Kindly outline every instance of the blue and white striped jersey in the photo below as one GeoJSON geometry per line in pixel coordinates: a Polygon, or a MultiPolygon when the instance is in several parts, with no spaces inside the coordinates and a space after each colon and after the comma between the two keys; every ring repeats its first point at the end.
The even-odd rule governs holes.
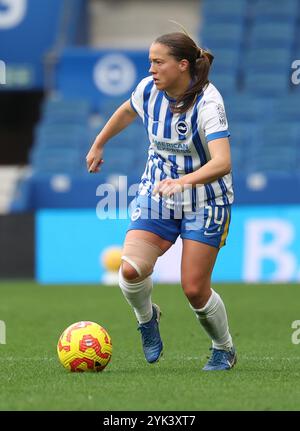
{"type": "MultiPolygon", "coordinates": [[[[222,97],[214,85],[210,83],[202,94],[198,96],[193,106],[185,114],[173,114],[170,109],[170,99],[165,92],[158,90],[154,84],[152,76],[148,76],[141,81],[133,92],[130,100],[132,107],[142,119],[148,135],[150,143],[146,168],[142,176],[139,192],[140,195],[150,195],[155,185],[160,181],[166,178],[171,178],[175,179],[192,172],[204,165],[211,159],[208,147],[208,142],[214,139],[230,136],[222,97]]],[[[197,202],[198,206],[209,205],[227,205],[232,203],[234,198],[231,172],[211,183],[204,185],[201,199],[204,202],[197,202]]],[[[193,192],[193,200],[198,198],[193,192]]],[[[168,204],[172,205],[171,199],[168,204]]]]}

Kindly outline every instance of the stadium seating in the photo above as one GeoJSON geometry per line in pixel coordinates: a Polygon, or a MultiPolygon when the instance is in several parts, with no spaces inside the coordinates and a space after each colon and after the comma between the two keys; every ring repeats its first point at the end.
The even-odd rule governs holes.
{"type": "MultiPolygon", "coordinates": [[[[299,109],[300,85],[293,85],[291,78],[293,71],[290,64],[296,59],[300,59],[300,0],[286,0],[282,2],[270,0],[202,0],[202,25],[199,37],[202,46],[211,50],[215,57],[210,76],[211,80],[223,95],[231,134],[232,157],[234,173],[244,175],[259,172],[284,175],[300,172],[300,154],[299,109]]],[[[35,141],[30,153],[30,160],[35,178],[44,178],[45,175],[66,174],[74,181],[80,177],[86,182],[91,178],[86,172],[84,160],[89,147],[101,127],[108,119],[114,110],[124,102],[124,98],[117,96],[103,98],[94,104],[86,99],[77,99],[75,90],[73,99],[54,95],[46,99],[42,108],[41,120],[35,131],[35,141]]],[[[148,139],[141,123],[136,122],[112,140],[105,150],[105,162],[102,168],[103,178],[112,174],[132,174],[137,180],[144,168],[148,144],[148,139]]],[[[68,90],[66,94],[70,93],[72,82],[67,82],[68,90]]]]}
{"type": "MultiPolygon", "coordinates": [[[[281,73],[273,72],[275,73],[264,71],[266,72],[259,72],[247,73],[245,79],[245,91],[251,94],[257,93],[263,96],[269,97],[274,96],[282,96],[288,92],[290,87],[290,77],[288,73],[281,73]]],[[[284,72],[289,72],[288,70],[284,72]]]]}
{"type": "Polygon", "coordinates": [[[225,96],[229,96],[235,93],[237,84],[237,78],[235,74],[229,72],[227,73],[220,73],[213,71],[210,76],[211,81],[219,88],[222,89],[222,94],[225,96]]]}
{"type": "Polygon", "coordinates": [[[85,157],[103,122],[111,112],[100,111],[95,122],[95,114],[92,110],[90,104],[84,100],[78,100],[54,99],[50,98],[45,100],[41,113],[41,120],[35,130],[34,144],[29,155],[29,159],[32,169],[32,173],[20,186],[19,191],[11,206],[11,210],[15,212],[45,207],[50,208],[65,207],[89,207],[96,204],[96,189],[99,184],[111,181],[112,176],[127,175],[129,185],[136,183],[143,172],[148,146],[147,137],[142,124],[136,123],[130,126],[116,137],[111,140],[110,145],[105,148],[105,162],[102,167],[100,176],[90,176],[86,170],[85,157]]]}
{"type": "Polygon", "coordinates": [[[250,48],[245,55],[245,64],[244,66],[247,73],[258,72],[269,72],[270,70],[282,73],[283,75],[286,70],[288,64],[291,63],[291,53],[290,49],[278,48],[258,48],[256,49],[250,48]]]}
{"type": "Polygon", "coordinates": [[[299,116],[300,118],[299,111],[299,95],[290,95],[278,99],[274,101],[274,107],[273,112],[274,116],[274,120],[281,122],[287,123],[292,122],[299,122],[299,116]]]}
{"type": "Polygon", "coordinates": [[[243,38],[243,33],[244,27],[242,21],[238,22],[230,23],[213,23],[207,26],[203,35],[203,43],[204,47],[210,48],[212,51],[216,48],[224,48],[239,49],[241,45],[243,38]]]}
{"type": "Polygon", "coordinates": [[[240,22],[246,18],[247,10],[247,0],[224,0],[220,2],[219,0],[212,0],[208,1],[204,1],[203,8],[202,12],[203,12],[204,19],[207,24],[217,23],[224,22],[230,23],[231,22],[240,22]]]}
{"type": "Polygon", "coordinates": [[[250,173],[255,172],[289,174],[300,171],[299,164],[300,155],[299,146],[300,139],[299,130],[299,101],[300,85],[292,85],[291,78],[293,60],[300,58],[300,0],[288,0],[283,3],[271,0],[247,1],[226,0],[221,2],[204,0],[202,9],[204,16],[200,38],[203,44],[213,51],[215,58],[210,77],[212,82],[218,87],[223,95],[230,128],[233,166],[236,172],[250,173]]]}
{"type": "Polygon", "coordinates": [[[296,30],[295,21],[283,22],[263,22],[259,21],[254,23],[251,34],[250,33],[251,41],[251,46],[257,48],[261,47],[270,48],[290,48],[294,41],[296,30]]]}
{"type": "Polygon", "coordinates": [[[80,172],[83,168],[82,156],[87,147],[89,135],[88,125],[89,107],[87,101],[75,101],[71,102],[54,98],[48,98],[42,107],[41,120],[35,131],[35,141],[30,153],[29,157],[33,170],[34,174],[44,174],[74,172],[80,172]]]}
{"type": "Polygon", "coordinates": [[[239,51],[230,48],[226,49],[215,48],[213,51],[215,58],[213,65],[213,71],[219,73],[232,73],[236,74],[238,70],[240,62],[240,58],[239,51]]]}
{"type": "Polygon", "coordinates": [[[273,112],[273,104],[271,99],[266,99],[262,97],[256,97],[250,94],[244,93],[231,95],[225,99],[225,103],[226,111],[229,123],[230,124],[233,122],[242,122],[254,124],[257,124],[261,121],[272,118],[273,112]]]}
{"type": "Polygon", "coordinates": [[[260,19],[264,19],[268,20],[273,19],[277,19],[281,20],[286,19],[292,19],[296,17],[299,10],[299,4],[298,0],[285,0],[284,3],[271,0],[261,0],[254,2],[254,12],[256,17],[260,17],[260,19]]]}

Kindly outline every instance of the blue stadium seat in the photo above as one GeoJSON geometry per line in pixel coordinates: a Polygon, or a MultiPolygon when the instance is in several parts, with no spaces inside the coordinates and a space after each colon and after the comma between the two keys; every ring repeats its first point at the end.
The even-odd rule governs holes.
{"type": "Polygon", "coordinates": [[[260,15],[255,17],[253,22],[257,25],[259,24],[262,25],[270,25],[281,24],[290,25],[290,26],[295,28],[297,24],[297,15],[292,15],[290,16],[284,15],[281,17],[269,15],[260,15]]]}
{"type": "Polygon", "coordinates": [[[35,174],[66,173],[66,172],[75,174],[82,173],[85,168],[85,157],[88,149],[91,143],[89,125],[89,117],[91,113],[91,107],[88,101],[84,100],[65,100],[54,98],[48,98],[43,104],[41,120],[35,130],[35,139],[34,144],[29,154],[29,159],[33,167],[35,174]]]}
{"type": "Polygon", "coordinates": [[[203,40],[202,44],[203,46],[212,50],[219,48],[239,49],[241,45],[244,27],[241,23],[219,23],[209,25],[203,28],[203,40]]]}
{"type": "Polygon", "coordinates": [[[274,22],[268,23],[256,22],[253,26],[252,31],[250,34],[250,46],[254,48],[267,48],[271,47],[278,48],[287,48],[291,49],[293,45],[294,41],[296,27],[289,22],[274,22]]]}
{"type": "Polygon", "coordinates": [[[212,54],[214,55],[213,70],[217,72],[230,72],[235,73],[237,70],[239,66],[240,62],[240,58],[239,51],[234,49],[219,49],[217,48],[213,50],[212,54]]]}
{"type": "Polygon", "coordinates": [[[289,49],[279,48],[259,48],[257,49],[251,49],[246,53],[244,66],[248,73],[255,72],[265,72],[270,71],[283,72],[287,70],[290,66],[291,62],[291,53],[289,49]]]}
{"type": "Polygon", "coordinates": [[[241,16],[245,15],[247,6],[247,0],[203,0],[202,3],[202,13],[205,17],[210,16],[208,17],[221,16],[226,17],[230,15],[235,17],[236,16],[241,16]]]}
{"type": "Polygon", "coordinates": [[[284,4],[280,1],[268,0],[258,0],[255,4],[253,9],[256,17],[262,19],[266,17],[272,19],[277,18],[281,20],[287,18],[293,18],[297,16],[299,9],[299,4],[298,0],[284,0],[284,4]]]}
{"type": "Polygon", "coordinates": [[[256,124],[269,118],[272,118],[273,106],[274,102],[273,99],[261,98],[253,96],[253,94],[242,93],[238,94],[235,94],[225,99],[225,106],[230,128],[232,122],[238,123],[239,122],[247,122],[256,124]]]}
{"type": "Polygon", "coordinates": [[[219,73],[212,71],[209,78],[211,82],[215,85],[222,95],[231,95],[236,92],[236,78],[235,74],[231,73],[219,73]]]}
{"type": "Polygon", "coordinates": [[[264,124],[261,128],[262,135],[266,138],[266,142],[268,142],[273,146],[283,147],[288,148],[288,145],[291,144],[298,146],[300,137],[300,123],[294,123],[288,124],[279,122],[277,123],[264,124]]]}
{"type": "Polygon", "coordinates": [[[63,119],[67,118],[71,120],[75,117],[78,118],[83,117],[85,120],[91,112],[91,108],[90,103],[86,100],[69,100],[53,98],[49,98],[44,102],[42,110],[42,115],[43,119],[55,117],[57,119],[61,118],[63,119]]]}
{"type": "Polygon", "coordinates": [[[119,149],[114,149],[112,146],[111,148],[107,148],[104,154],[104,161],[102,169],[104,173],[111,173],[109,174],[121,173],[125,175],[131,174],[135,169],[135,164],[134,153],[130,154],[131,153],[127,148],[119,149]]]}
{"type": "Polygon", "coordinates": [[[56,124],[69,123],[85,125],[88,123],[89,119],[89,115],[80,113],[81,112],[71,113],[72,112],[61,114],[63,113],[57,112],[52,112],[54,113],[43,115],[42,121],[44,125],[52,125],[56,124]]]}
{"type": "Polygon", "coordinates": [[[62,158],[63,158],[64,154],[67,156],[71,155],[78,154],[82,151],[80,147],[72,146],[67,146],[69,147],[63,146],[34,146],[32,149],[31,154],[34,156],[38,155],[53,156],[58,156],[62,158]]]}
{"type": "Polygon", "coordinates": [[[261,152],[260,157],[254,158],[249,157],[248,161],[249,167],[248,174],[251,173],[261,172],[266,174],[271,173],[281,174],[291,172],[295,172],[297,166],[295,161],[295,157],[290,154],[291,153],[286,152],[285,155],[281,153],[277,155],[273,153],[269,153],[261,152]]]}
{"type": "Polygon", "coordinates": [[[290,88],[290,77],[288,73],[285,74],[281,73],[271,73],[254,72],[246,75],[245,80],[244,90],[249,93],[258,95],[272,97],[286,94],[290,88]]]}
{"type": "Polygon", "coordinates": [[[107,146],[105,147],[104,156],[104,164],[103,166],[104,172],[117,173],[127,175],[138,171],[140,176],[142,174],[147,157],[147,153],[149,145],[148,138],[143,125],[140,123],[133,123],[125,130],[115,137],[111,139],[107,146]]]}
{"type": "Polygon", "coordinates": [[[232,121],[230,125],[229,124],[229,128],[231,135],[230,139],[231,141],[231,145],[235,147],[241,147],[246,154],[247,149],[253,145],[257,140],[258,131],[259,129],[257,125],[252,123],[248,121],[232,121]]]}
{"type": "Polygon", "coordinates": [[[251,147],[249,151],[249,157],[253,159],[259,159],[261,163],[265,163],[266,167],[270,164],[276,165],[276,168],[283,171],[288,168],[292,170],[296,167],[297,160],[295,156],[296,154],[300,137],[300,128],[299,124],[290,124],[277,122],[277,123],[271,122],[268,124],[264,124],[259,129],[257,143],[251,147]]]}
{"type": "Polygon", "coordinates": [[[300,115],[299,112],[299,95],[293,97],[290,93],[287,97],[277,98],[274,102],[274,118],[276,121],[295,122],[299,122],[300,115]]]}
{"type": "Polygon", "coordinates": [[[127,99],[123,97],[109,97],[104,100],[101,100],[98,106],[99,106],[99,114],[104,117],[105,121],[106,120],[111,117],[118,107],[122,105],[127,99]]]}
{"type": "Polygon", "coordinates": [[[257,126],[248,120],[239,122],[232,121],[229,125],[229,129],[231,134],[230,139],[233,173],[243,173],[243,174],[253,171],[249,169],[248,160],[248,155],[249,149],[254,145],[257,140],[257,126]]]}
{"type": "Polygon", "coordinates": [[[297,160],[296,156],[297,148],[297,143],[300,137],[300,129],[299,125],[291,126],[290,124],[280,123],[275,124],[270,122],[271,123],[262,125],[258,130],[257,139],[249,149],[248,154],[248,161],[254,171],[267,172],[278,172],[276,173],[293,172],[297,167],[297,160]]]}
{"type": "Polygon", "coordinates": [[[227,13],[229,14],[215,13],[208,14],[210,13],[203,15],[202,21],[202,25],[206,27],[212,25],[216,25],[221,23],[226,24],[234,24],[239,25],[244,24],[244,23],[246,19],[246,14],[241,15],[239,14],[235,14],[227,13]]]}
{"type": "Polygon", "coordinates": [[[69,139],[56,138],[56,139],[43,138],[35,142],[35,144],[32,148],[32,152],[36,149],[60,148],[64,149],[63,148],[67,149],[72,148],[76,149],[81,150],[88,146],[91,143],[79,140],[75,140],[71,138],[69,139]]]}
{"type": "Polygon", "coordinates": [[[56,123],[50,124],[41,122],[37,127],[36,130],[38,134],[55,133],[59,133],[63,135],[66,135],[72,133],[82,133],[80,132],[86,133],[88,129],[88,128],[87,124],[80,124],[72,122],[56,123]]]}
{"type": "Polygon", "coordinates": [[[32,157],[31,161],[33,168],[35,172],[72,172],[76,173],[83,170],[85,167],[85,161],[77,152],[64,150],[59,152],[47,151],[35,152],[32,157]]]}
{"type": "Polygon", "coordinates": [[[35,139],[37,143],[41,140],[51,140],[53,141],[58,140],[60,141],[65,139],[68,140],[74,139],[74,142],[80,141],[82,142],[90,140],[89,139],[88,127],[78,124],[46,124],[40,123],[42,124],[38,125],[35,131],[35,139]]]}

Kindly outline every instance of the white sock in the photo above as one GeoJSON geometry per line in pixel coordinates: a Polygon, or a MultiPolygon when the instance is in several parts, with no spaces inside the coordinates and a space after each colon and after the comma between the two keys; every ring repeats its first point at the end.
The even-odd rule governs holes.
{"type": "Polygon", "coordinates": [[[141,281],[136,283],[132,283],[129,281],[124,279],[121,269],[119,271],[119,285],[127,301],[133,309],[137,319],[139,323],[145,323],[151,320],[153,312],[152,307],[151,294],[153,286],[151,277],[149,276],[145,279],[141,281]]]}
{"type": "Polygon", "coordinates": [[[212,289],[212,293],[208,301],[204,307],[200,309],[194,309],[190,303],[190,306],[194,311],[198,320],[206,332],[212,340],[212,344],[213,348],[223,350],[229,350],[233,345],[231,336],[229,332],[227,316],[225,307],[223,302],[220,296],[212,289]]]}

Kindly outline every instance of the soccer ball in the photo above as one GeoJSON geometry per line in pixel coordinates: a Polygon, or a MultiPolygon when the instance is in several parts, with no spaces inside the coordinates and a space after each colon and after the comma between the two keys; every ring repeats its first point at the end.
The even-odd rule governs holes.
{"type": "Polygon", "coordinates": [[[67,370],[74,372],[92,371],[97,372],[102,371],[110,361],[112,353],[112,344],[110,336],[105,329],[96,323],[88,321],[83,321],[72,324],[64,330],[59,339],[57,346],[57,351],[60,362],[67,370]]]}

